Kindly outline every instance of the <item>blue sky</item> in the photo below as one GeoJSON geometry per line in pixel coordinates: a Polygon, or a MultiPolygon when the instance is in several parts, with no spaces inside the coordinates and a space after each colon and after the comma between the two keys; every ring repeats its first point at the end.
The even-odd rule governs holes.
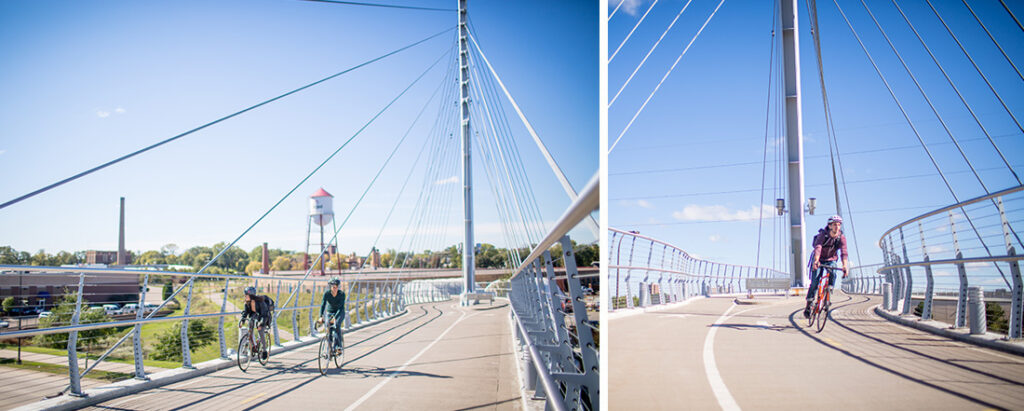
{"type": "MultiPolygon", "coordinates": [[[[773,1],[725,2],[609,157],[609,225],[662,239],[702,257],[718,261],[752,265],[757,261],[758,217],[765,138],[773,1]]],[[[909,218],[954,202],[890,95],[831,1],[818,1],[820,31],[826,81],[856,229],[858,247],[850,246],[854,265],[882,262],[876,242],[885,230],[909,218]]],[[[992,192],[1017,184],[891,2],[867,2],[874,12],[992,192]]],[[[944,131],[859,1],[838,1],[952,182],[961,201],[984,193],[944,131]]],[[[1020,176],[1024,172],[1024,137],[926,5],[913,2],[899,2],[1020,176]]],[[[814,53],[805,3],[799,2],[806,197],[817,197],[816,215],[807,217],[807,242],[835,209],[828,145],[814,53]]],[[[609,141],[610,145],[720,1],[694,0],[609,111],[609,141]]],[[[933,2],[1017,117],[1024,117],[1024,84],[960,2],[933,2]]],[[[611,99],[686,2],[659,1],[609,66],[609,95],[611,99]]],[[[997,2],[976,5],[975,9],[1015,64],[1024,63],[1024,34],[997,2]]],[[[609,56],[653,2],[646,0],[629,0],[609,22],[609,56]]],[[[777,218],[763,219],[760,264],[779,267],[778,232],[788,229],[788,216],[782,226],[777,218]]],[[[769,126],[765,204],[774,208],[775,187],[786,182],[778,177],[775,120],[769,126]]],[[[1024,14],[1018,2],[1013,12],[1024,14]]]]}
{"type": "MultiPolygon", "coordinates": [[[[456,13],[348,6],[288,0],[260,1],[128,2],[16,1],[0,2],[0,93],[0,171],[3,202],[60,179],[455,26],[456,13]]],[[[452,45],[455,32],[189,136],[0,211],[0,244],[31,252],[117,248],[118,197],[126,196],[128,249],[149,250],[171,242],[183,248],[232,240],[452,45]]],[[[487,56],[577,190],[597,171],[597,6],[591,2],[481,1],[471,1],[469,14],[487,56]]],[[[321,186],[335,195],[334,212],[342,219],[443,78],[445,64],[440,64],[238,244],[247,250],[265,241],[275,248],[299,250],[305,245],[307,196],[321,186]]],[[[341,250],[365,253],[379,230],[441,104],[435,100],[341,233],[341,250]]],[[[510,119],[545,221],[554,221],[570,203],[517,119],[510,119]]],[[[476,179],[477,241],[504,245],[486,178],[478,163],[476,179]]],[[[396,247],[417,197],[406,190],[378,248],[396,247]]],[[[461,208],[453,212],[448,237],[436,242],[454,244],[461,226],[461,208]]],[[[417,2],[426,7],[455,7],[455,0],[417,2]]],[[[580,241],[594,241],[588,230],[576,230],[580,241]]],[[[421,169],[409,184],[415,188],[423,178],[421,169]]]]}

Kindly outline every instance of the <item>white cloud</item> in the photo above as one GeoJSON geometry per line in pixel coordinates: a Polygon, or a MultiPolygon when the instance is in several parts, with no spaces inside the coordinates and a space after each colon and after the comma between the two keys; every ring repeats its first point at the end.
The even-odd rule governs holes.
{"type": "Polygon", "coordinates": [[[930,254],[939,254],[948,251],[948,249],[947,248],[940,245],[935,245],[931,246],[926,246],[926,251],[930,254]]]}
{"type": "Polygon", "coordinates": [[[7,150],[0,150],[0,155],[4,154],[6,151],[7,150]]]}
{"type": "Polygon", "coordinates": [[[756,220],[760,217],[765,218],[771,218],[775,213],[774,207],[763,204],[760,211],[756,205],[751,207],[747,210],[731,210],[727,207],[722,205],[712,205],[708,206],[694,205],[687,205],[683,210],[673,212],[672,215],[675,219],[683,221],[735,221],[756,220]]]}
{"type": "Polygon", "coordinates": [[[119,114],[123,114],[127,111],[125,109],[121,107],[117,107],[114,111],[115,113],[119,114]]]}
{"type": "Polygon", "coordinates": [[[450,177],[445,179],[437,180],[433,183],[436,185],[441,185],[457,183],[459,180],[457,176],[452,176],[450,177]]]}
{"type": "Polygon", "coordinates": [[[636,205],[643,208],[651,209],[655,208],[648,201],[642,199],[638,200],[637,199],[636,205]]]}
{"type": "MultiPolygon", "coordinates": [[[[620,10],[621,11],[633,16],[636,16],[640,6],[644,3],[644,0],[623,0],[620,10]]],[[[609,2],[609,6],[613,11],[615,6],[612,6],[613,2],[609,2]]]]}
{"type": "Polygon", "coordinates": [[[709,241],[713,242],[717,242],[721,240],[722,238],[720,235],[716,234],[709,236],[709,241]]]}
{"type": "Polygon", "coordinates": [[[110,114],[110,112],[101,110],[97,110],[96,115],[101,118],[105,118],[109,116],[110,114]]]}

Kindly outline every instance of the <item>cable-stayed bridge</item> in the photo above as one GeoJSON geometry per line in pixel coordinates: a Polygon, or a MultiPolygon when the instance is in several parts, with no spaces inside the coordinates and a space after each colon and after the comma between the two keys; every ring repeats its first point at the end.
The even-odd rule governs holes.
{"type": "MultiPolygon", "coordinates": [[[[572,181],[555,160],[578,154],[549,151],[544,132],[527,120],[533,108],[514,99],[515,88],[501,81],[502,67],[488,60],[487,41],[478,37],[466,0],[439,7],[332,1],[297,2],[299,7],[380,7],[398,13],[445,13],[452,24],[423,31],[429,34],[322,77],[173,135],[0,203],[0,213],[28,205],[104,174],[153,156],[177,144],[358,73],[381,67],[401,55],[428,48],[429,59],[401,68],[387,99],[358,128],[330,141],[284,189],[277,187],[272,201],[237,208],[250,219],[196,271],[131,270],[120,267],[64,267],[2,265],[0,288],[15,301],[13,309],[46,308],[40,315],[18,316],[0,332],[4,344],[3,407],[33,409],[187,409],[198,408],[239,409],[300,406],[354,409],[407,408],[445,409],[600,408],[596,305],[591,304],[595,269],[576,265],[576,239],[596,239],[599,189],[595,158],[586,162],[588,181],[572,181]],[[371,135],[388,155],[357,175],[349,175],[351,206],[332,216],[303,271],[243,275],[212,269],[247,236],[259,231],[291,199],[311,191],[309,183],[371,135]],[[352,266],[338,275],[347,295],[343,355],[331,358],[323,339],[328,331],[317,324],[333,264],[339,256],[329,250],[346,247],[346,231],[360,207],[385,209],[377,233],[358,261],[369,262],[379,250],[394,250],[383,266],[352,266]],[[243,289],[251,286],[277,303],[269,328],[269,359],[246,350],[248,331],[238,318],[245,303],[243,289]],[[479,270],[499,279],[477,282],[475,210],[492,206],[503,252],[501,265],[479,270]],[[421,108],[407,118],[388,117],[392,109],[422,89],[421,108]],[[405,124],[397,136],[374,135],[381,122],[405,124]],[[473,173],[483,170],[488,195],[474,194],[473,173]],[[380,186],[383,174],[398,174],[397,183],[380,186]],[[384,192],[387,204],[363,202],[384,192]],[[399,208],[412,209],[399,221],[399,208]]],[[[578,145],[598,143],[595,136],[578,145]]],[[[543,110],[558,111],[557,103],[543,110]]]]}
{"type": "Polygon", "coordinates": [[[1012,2],[782,1],[748,5],[725,1],[611,2],[609,25],[609,225],[605,287],[609,292],[609,407],[724,409],[1019,408],[1024,377],[1020,260],[1021,184],[1018,159],[1024,132],[1018,120],[1024,80],[1018,71],[1024,27],[1019,24],[1020,6],[1012,2]],[[838,281],[826,320],[811,324],[803,317],[812,238],[825,223],[823,215],[841,214],[850,252],[851,276],[838,281]]]}

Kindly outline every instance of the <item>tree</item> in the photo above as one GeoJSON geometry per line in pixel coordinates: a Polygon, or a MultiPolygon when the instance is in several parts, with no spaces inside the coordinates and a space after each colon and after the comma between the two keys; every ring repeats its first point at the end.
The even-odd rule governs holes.
{"type": "Polygon", "coordinates": [[[177,255],[179,248],[176,244],[172,243],[170,243],[165,245],[160,248],[160,253],[166,256],[173,255],[177,255]]]}
{"type": "Polygon", "coordinates": [[[1007,319],[1005,315],[1005,312],[999,303],[991,302],[986,302],[986,307],[987,327],[989,331],[1003,333],[1007,333],[1009,328],[1007,319]]]}
{"type": "MultiPolygon", "coordinates": [[[[70,324],[76,305],[77,296],[75,292],[65,287],[63,294],[60,298],[57,306],[51,310],[51,315],[40,319],[39,324],[40,328],[46,328],[56,326],[65,326],[70,324]]],[[[79,331],[76,345],[76,349],[80,349],[86,346],[94,346],[100,343],[116,331],[114,327],[110,327],[81,331],[79,331]]],[[[38,345],[55,348],[66,348],[69,336],[68,332],[58,334],[47,334],[34,337],[34,342],[38,345]]],[[[111,321],[103,310],[93,310],[84,305],[79,317],[79,324],[86,324],[107,322],[111,321]]]]}
{"type": "Polygon", "coordinates": [[[2,308],[4,312],[10,312],[13,307],[15,303],[15,299],[10,296],[2,300],[2,308]]]}
{"type": "Polygon", "coordinates": [[[584,267],[590,266],[595,262],[600,260],[600,253],[599,244],[595,243],[591,244],[574,245],[577,266],[584,267]]]}
{"type": "Polygon", "coordinates": [[[275,258],[270,266],[272,270],[280,271],[289,270],[292,265],[291,259],[286,256],[281,255],[275,258]]]}
{"type": "MultiPolygon", "coordinates": [[[[183,357],[181,343],[181,324],[180,322],[175,326],[157,335],[157,343],[152,354],[153,358],[158,360],[173,361],[181,361],[183,357]]],[[[202,320],[190,320],[188,323],[188,331],[189,345],[190,349],[194,351],[216,341],[217,337],[214,333],[213,327],[208,325],[202,320]]]]}
{"type": "Polygon", "coordinates": [[[162,291],[162,299],[165,300],[169,299],[171,295],[172,295],[174,291],[173,286],[171,282],[170,282],[163,284],[162,291]]]}
{"type": "Polygon", "coordinates": [[[245,270],[244,270],[246,274],[251,274],[260,271],[262,268],[262,262],[256,260],[252,260],[246,265],[245,270]]]}

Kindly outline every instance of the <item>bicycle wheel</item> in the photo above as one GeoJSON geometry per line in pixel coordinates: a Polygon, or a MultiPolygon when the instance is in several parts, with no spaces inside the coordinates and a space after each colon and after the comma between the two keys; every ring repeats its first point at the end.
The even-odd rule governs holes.
{"type": "Polygon", "coordinates": [[[321,375],[326,375],[326,372],[329,366],[329,361],[331,356],[330,345],[330,338],[329,334],[321,339],[319,346],[318,355],[318,365],[321,375]]]}
{"type": "Polygon", "coordinates": [[[250,340],[248,336],[244,336],[239,342],[238,349],[236,353],[237,363],[239,368],[245,373],[252,358],[251,352],[250,340]]]}
{"type": "Polygon", "coordinates": [[[340,338],[339,344],[341,348],[341,352],[334,356],[334,362],[337,368],[341,368],[341,366],[344,362],[344,354],[345,350],[344,345],[344,337],[339,335],[339,340],[340,338]]]}
{"type": "Polygon", "coordinates": [[[815,320],[816,313],[816,309],[818,304],[818,297],[816,296],[814,301],[811,305],[809,314],[807,318],[807,323],[808,321],[807,327],[813,327],[815,320]]]}
{"type": "Polygon", "coordinates": [[[817,331],[820,333],[824,328],[828,318],[828,314],[830,299],[830,292],[826,289],[823,297],[821,300],[821,306],[819,310],[817,321],[817,331]]]}
{"type": "Polygon", "coordinates": [[[269,359],[269,344],[267,332],[265,331],[261,333],[262,340],[259,345],[259,349],[257,352],[258,362],[265,367],[269,359]],[[264,351],[266,354],[264,357],[264,351]]]}

